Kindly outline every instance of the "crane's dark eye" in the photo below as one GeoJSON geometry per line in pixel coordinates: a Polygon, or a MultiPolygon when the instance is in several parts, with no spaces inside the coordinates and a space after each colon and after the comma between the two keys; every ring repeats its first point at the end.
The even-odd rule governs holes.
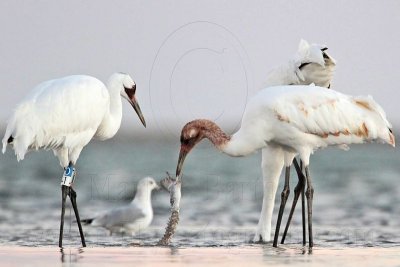
{"type": "Polygon", "coordinates": [[[133,88],[128,88],[124,86],[125,91],[129,98],[132,99],[135,93],[136,87],[135,85],[134,87],[134,91],[133,88]]]}
{"type": "Polygon", "coordinates": [[[190,141],[189,139],[183,139],[183,141],[181,141],[182,144],[187,145],[191,142],[190,141]]]}
{"type": "Polygon", "coordinates": [[[191,139],[187,139],[182,136],[184,135],[181,135],[180,140],[181,144],[184,145],[188,145],[193,141],[191,137],[191,139]]]}
{"type": "Polygon", "coordinates": [[[321,49],[321,51],[325,51],[329,48],[327,47],[325,47],[321,49]]]}
{"type": "Polygon", "coordinates": [[[393,133],[392,129],[389,128],[389,132],[392,133],[393,133]]]}

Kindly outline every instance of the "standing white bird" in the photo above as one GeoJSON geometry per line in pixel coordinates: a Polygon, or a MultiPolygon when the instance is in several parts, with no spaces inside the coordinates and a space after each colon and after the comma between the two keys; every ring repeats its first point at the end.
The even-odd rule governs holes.
{"type": "Polygon", "coordinates": [[[134,198],[130,204],[126,206],[113,209],[94,218],[81,220],[81,222],[89,225],[103,227],[109,230],[111,234],[115,232],[120,233],[128,233],[132,235],[141,231],[148,227],[152,221],[153,217],[153,210],[151,200],[151,194],[154,189],[161,189],[154,179],[150,177],[147,177],[140,180],[138,184],[136,193],[134,198]]]}
{"type": "MultiPolygon", "coordinates": [[[[176,180],[172,187],[180,188],[181,172],[184,161],[187,155],[195,145],[205,138],[209,139],[218,149],[227,154],[234,157],[245,156],[266,146],[279,147],[286,152],[285,165],[290,166],[295,155],[299,155],[304,164],[307,182],[306,191],[308,214],[309,243],[310,249],[313,245],[312,226],[312,209],[313,189],[308,167],[310,155],[317,149],[329,146],[346,145],[356,143],[362,143],[375,141],[387,143],[395,147],[395,139],[391,127],[382,108],[370,97],[353,97],[331,90],[316,86],[278,86],[274,88],[267,88],[261,91],[248,102],[242,120],[240,129],[231,136],[227,135],[214,122],[207,120],[195,120],[186,124],[181,131],[181,147],[176,172],[176,180]]],[[[176,226],[177,221],[174,217],[174,213],[179,215],[179,207],[173,204],[180,201],[176,196],[180,196],[179,192],[171,196],[173,208],[169,226],[160,243],[168,241],[172,235],[166,234],[176,226]]]]}
{"type": "Polygon", "coordinates": [[[267,78],[262,88],[280,85],[308,85],[312,83],[324,87],[330,87],[335,69],[336,64],[336,60],[327,53],[327,46],[319,44],[310,44],[306,41],[302,39],[299,44],[297,53],[289,61],[282,65],[273,69],[267,74],[267,78]]]}
{"type": "Polygon", "coordinates": [[[3,153],[5,153],[7,144],[11,144],[15,152],[18,161],[24,159],[25,154],[30,150],[45,149],[52,149],[64,170],[61,186],[62,190],[62,203],[59,244],[62,248],[65,205],[67,194],[70,198],[77,220],[83,247],[86,245],[80,221],[76,200],[76,193],[72,187],[75,177],[75,165],[82,150],[94,137],[103,141],[114,136],[120,127],[122,116],[122,108],[121,97],[125,98],[134,108],[144,126],[145,121],[136,98],[136,84],[129,75],[122,73],[115,73],[109,78],[107,86],[94,77],[82,75],[69,76],[44,82],[35,87],[30,93],[17,107],[10,119],[3,140],[3,153]]]}
{"type": "MultiPolygon", "coordinates": [[[[294,57],[286,63],[272,70],[268,75],[263,87],[269,87],[279,85],[308,85],[312,83],[319,86],[329,88],[332,80],[336,65],[336,61],[327,52],[327,47],[324,45],[314,44],[310,45],[307,41],[301,40],[299,44],[298,50],[294,57]]],[[[253,241],[256,242],[266,242],[270,241],[273,210],[280,176],[284,165],[284,157],[291,157],[279,147],[267,146],[262,149],[262,159],[261,164],[263,176],[263,186],[264,190],[262,208],[259,220],[253,241]]],[[[295,189],[295,195],[292,207],[282,240],[283,244],[290,223],[294,208],[297,202],[299,194],[302,193],[303,215],[303,242],[305,245],[304,202],[304,181],[302,176],[299,176],[299,183],[295,189]]],[[[274,242],[274,246],[276,246],[281,221],[284,209],[280,208],[276,228],[274,242]]],[[[282,204],[286,204],[290,189],[286,186],[282,194],[282,204]]],[[[290,166],[285,166],[287,180],[290,170],[290,166]]],[[[294,158],[294,165],[297,166],[297,162],[294,158]]]]}

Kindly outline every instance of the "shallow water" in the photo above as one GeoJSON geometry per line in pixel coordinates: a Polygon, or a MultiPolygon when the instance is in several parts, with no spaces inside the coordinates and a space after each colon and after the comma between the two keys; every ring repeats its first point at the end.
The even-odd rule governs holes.
{"type": "Polygon", "coordinates": [[[315,248],[311,255],[303,249],[297,247],[283,246],[277,249],[273,249],[269,246],[264,245],[252,246],[209,248],[205,247],[197,248],[124,247],[94,247],[81,249],[71,248],[61,250],[54,248],[0,247],[0,256],[4,266],[88,266],[163,266],[230,266],[290,266],[337,266],[346,267],[361,266],[365,267],[388,266],[398,266],[399,260],[400,248],[328,248],[315,248]]]}
{"type": "MultiPolygon", "coordinates": [[[[336,149],[329,149],[316,152],[311,159],[311,173],[315,186],[314,205],[314,239],[316,247],[325,248],[368,247],[391,247],[400,245],[400,152],[385,145],[354,146],[347,152],[336,149]]],[[[245,158],[231,158],[216,151],[205,141],[189,155],[184,166],[183,195],[181,206],[181,218],[172,246],[181,248],[194,247],[231,247],[254,246],[248,243],[252,238],[257,224],[262,200],[262,181],[260,165],[260,152],[245,158]]],[[[25,160],[18,164],[11,150],[2,156],[0,163],[0,246],[57,246],[61,198],[60,193],[60,182],[62,171],[51,152],[38,152],[28,154],[25,160]]],[[[143,176],[153,176],[158,180],[165,177],[165,170],[174,173],[178,154],[179,145],[175,143],[132,142],[122,138],[118,140],[91,143],[82,153],[77,166],[78,174],[75,187],[77,191],[81,217],[86,218],[116,206],[127,204],[133,196],[136,183],[143,176]]],[[[169,195],[162,190],[153,194],[154,218],[151,227],[134,237],[117,235],[109,236],[107,230],[84,226],[88,247],[113,246],[129,247],[135,245],[153,246],[162,236],[169,214],[169,195]]],[[[66,213],[67,218],[64,242],[66,246],[79,247],[80,241],[73,213],[68,205],[66,213]]],[[[301,247],[301,221],[299,205],[287,241],[290,246],[301,247]]],[[[293,170],[291,188],[295,186],[297,179],[293,170]]],[[[275,224],[278,201],[277,197],[274,215],[275,224]]],[[[291,202],[290,197],[286,210],[287,215],[291,202]]],[[[277,191],[282,190],[282,183],[277,191]]]]}

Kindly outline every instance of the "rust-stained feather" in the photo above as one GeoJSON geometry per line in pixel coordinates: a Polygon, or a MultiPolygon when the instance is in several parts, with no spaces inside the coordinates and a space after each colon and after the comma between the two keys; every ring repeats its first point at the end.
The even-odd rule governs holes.
{"type": "Polygon", "coordinates": [[[304,103],[303,102],[299,102],[297,106],[300,111],[307,117],[308,115],[308,111],[305,107],[304,103]]]}
{"type": "Polygon", "coordinates": [[[275,111],[277,119],[280,121],[286,122],[288,123],[290,122],[289,118],[283,115],[282,115],[276,111],[275,111]]]}
{"type": "Polygon", "coordinates": [[[389,133],[390,144],[394,147],[395,145],[395,136],[391,133],[389,133]]]}
{"type": "Polygon", "coordinates": [[[368,129],[365,124],[365,122],[363,122],[363,124],[356,130],[355,135],[359,136],[360,137],[368,137],[369,130],[368,129]]]}
{"type": "Polygon", "coordinates": [[[373,110],[369,104],[368,102],[360,100],[355,100],[355,104],[363,108],[371,111],[373,110]]]}

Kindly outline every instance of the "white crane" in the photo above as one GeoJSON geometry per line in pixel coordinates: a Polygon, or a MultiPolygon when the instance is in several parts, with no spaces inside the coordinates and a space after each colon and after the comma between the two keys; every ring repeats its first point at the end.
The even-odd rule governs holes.
{"type": "Polygon", "coordinates": [[[376,141],[387,143],[395,147],[395,140],[391,127],[382,108],[370,97],[353,97],[331,90],[316,86],[278,86],[262,90],[248,102],[242,120],[240,129],[234,134],[230,136],[223,132],[214,122],[207,120],[195,120],[186,124],[181,131],[181,147],[176,172],[176,181],[168,186],[171,193],[172,214],[166,233],[160,243],[163,244],[169,240],[171,236],[168,232],[173,232],[178,220],[173,215],[179,212],[180,183],[182,166],[187,155],[195,145],[205,138],[210,140],[216,148],[233,157],[245,156],[266,146],[279,147],[286,153],[285,165],[290,166],[296,154],[298,154],[304,165],[307,182],[306,196],[307,200],[309,240],[309,247],[313,248],[312,221],[312,211],[313,189],[308,167],[310,155],[317,149],[329,146],[338,146],[376,141]]]}
{"type": "Polygon", "coordinates": [[[111,236],[113,232],[122,233],[128,233],[132,235],[141,231],[148,227],[152,221],[153,217],[153,210],[151,200],[151,194],[154,189],[160,189],[160,188],[156,181],[151,177],[145,177],[139,181],[136,193],[134,198],[130,204],[125,206],[116,208],[90,219],[81,220],[81,222],[92,226],[103,227],[110,231],[111,236]]]}
{"type": "MultiPolygon", "coordinates": [[[[327,46],[318,44],[309,44],[306,40],[301,40],[298,47],[298,51],[291,60],[269,72],[263,87],[269,87],[279,85],[308,85],[312,83],[319,86],[329,88],[335,71],[336,62],[327,52],[327,46]]],[[[263,176],[263,185],[264,189],[262,209],[253,242],[270,242],[272,218],[276,192],[284,163],[284,158],[288,156],[280,147],[272,147],[267,145],[262,151],[262,159],[261,164],[263,176]]],[[[303,230],[303,245],[306,240],[305,234],[304,213],[304,179],[299,173],[299,182],[295,189],[295,195],[289,217],[282,240],[283,243],[300,193],[302,192],[303,230]]],[[[289,186],[285,187],[281,195],[282,199],[277,221],[274,242],[274,246],[277,246],[277,241],[284,208],[289,194],[289,186]]],[[[286,172],[288,176],[290,171],[290,166],[285,166],[286,172]]],[[[297,161],[293,160],[296,167],[297,161]]],[[[285,180],[290,178],[286,176],[285,180]]]]}
{"type": "MultiPolygon", "coordinates": [[[[263,85],[263,88],[279,85],[308,85],[312,83],[316,85],[329,88],[335,71],[336,61],[327,52],[327,46],[318,44],[310,44],[306,41],[302,39],[299,43],[297,53],[286,63],[273,69],[267,74],[267,78],[263,85]]],[[[263,184],[264,190],[261,214],[253,240],[255,242],[266,242],[270,241],[273,210],[275,201],[275,197],[280,177],[284,163],[285,153],[278,147],[272,147],[267,145],[262,150],[262,159],[261,164],[263,176],[263,184]]],[[[300,193],[302,193],[303,238],[303,245],[306,241],[305,225],[304,192],[304,177],[302,173],[298,172],[299,182],[295,189],[295,195],[289,217],[282,240],[283,242],[289,227],[292,215],[300,193]]],[[[281,207],[276,226],[276,233],[279,233],[279,229],[284,210],[281,207]]],[[[289,192],[289,188],[284,188],[282,204],[286,204],[289,192]]],[[[288,175],[290,171],[290,167],[286,166],[286,174],[288,175]]],[[[274,246],[276,246],[278,236],[275,235],[274,242],[274,246]]],[[[298,167],[297,159],[294,159],[294,165],[298,167]]],[[[170,242],[165,239],[162,243],[170,242]]],[[[171,179],[166,183],[173,183],[171,179]]]]}
{"type": "Polygon", "coordinates": [[[113,137],[120,127],[122,116],[122,108],[121,97],[125,98],[134,108],[144,126],[146,126],[145,121],[136,98],[136,84],[128,74],[116,73],[110,77],[106,86],[96,78],[84,75],[69,76],[44,82],[35,87],[21,103],[17,106],[8,123],[3,140],[3,153],[5,153],[7,144],[11,144],[15,152],[18,161],[24,159],[25,154],[30,150],[47,149],[52,149],[64,170],[61,184],[62,190],[62,204],[59,241],[59,246],[62,247],[65,205],[67,194],[70,198],[78,224],[83,247],[86,245],[80,221],[76,200],[76,193],[72,187],[75,177],[75,165],[82,150],[93,138],[105,140],[113,137]]]}

